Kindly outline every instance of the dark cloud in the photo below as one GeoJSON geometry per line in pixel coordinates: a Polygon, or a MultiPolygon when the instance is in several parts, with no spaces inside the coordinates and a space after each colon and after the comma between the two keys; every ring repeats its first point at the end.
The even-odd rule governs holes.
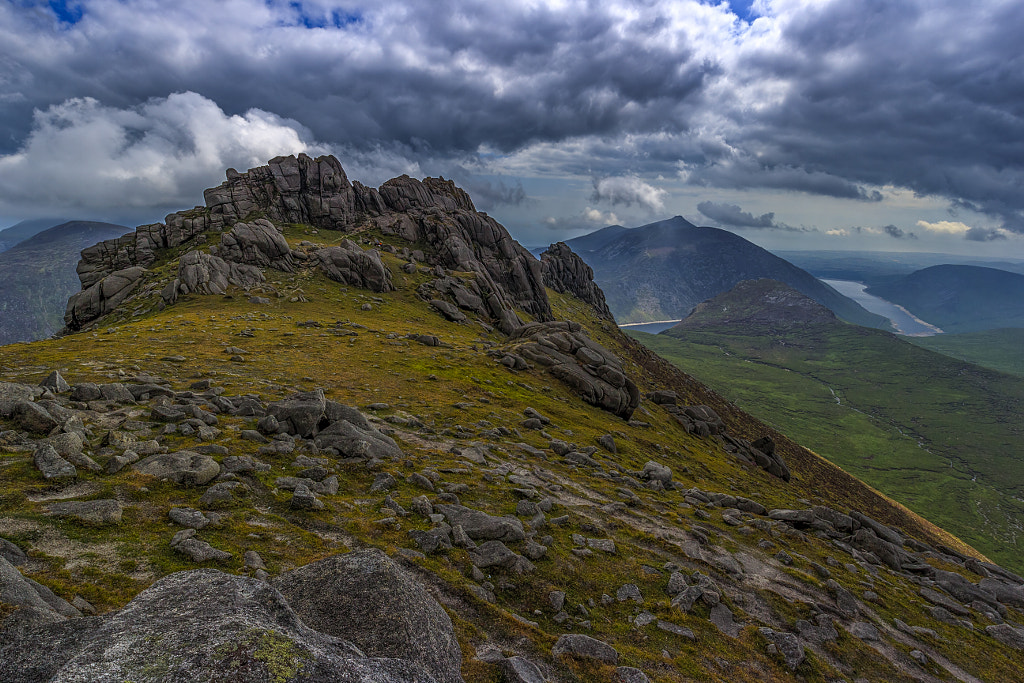
{"type": "Polygon", "coordinates": [[[917,235],[912,232],[907,232],[894,225],[890,224],[883,227],[882,231],[886,234],[896,239],[917,239],[917,235]]]}
{"type": "Polygon", "coordinates": [[[969,229],[964,235],[965,239],[972,241],[983,242],[993,241],[1007,239],[1007,235],[998,230],[994,229],[980,228],[975,227],[969,229]]]}
{"type": "Polygon", "coordinates": [[[495,206],[508,205],[517,206],[529,200],[521,182],[517,181],[508,186],[503,180],[494,180],[470,177],[465,179],[459,178],[459,184],[470,194],[478,210],[489,210],[495,206]]]}
{"type": "Polygon", "coordinates": [[[703,201],[697,205],[698,210],[705,216],[723,225],[733,227],[767,228],[769,229],[778,227],[775,223],[773,211],[755,217],[752,213],[743,211],[739,205],[703,201]]]}

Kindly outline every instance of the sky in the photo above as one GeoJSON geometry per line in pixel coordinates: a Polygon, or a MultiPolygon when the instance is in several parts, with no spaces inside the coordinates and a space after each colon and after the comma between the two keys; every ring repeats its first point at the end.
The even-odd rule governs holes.
{"type": "Polygon", "coordinates": [[[767,0],[720,2],[692,0],[387,0],[333,2],[329,0],[0,0],[0,228],[40,215],[113,221],[135,226],[202,203],[202,189],[219,184],[229,166],[243,171],[284,153],[335,154],[351,177],[373,186],[399,174],[452,178],[526,246],[546,245],[617,223],[631,228],[679,214],[698,225],[724,227],[770,249],[917,251],[1024,257],[1024,4],[1017,0],[767,0]]]}

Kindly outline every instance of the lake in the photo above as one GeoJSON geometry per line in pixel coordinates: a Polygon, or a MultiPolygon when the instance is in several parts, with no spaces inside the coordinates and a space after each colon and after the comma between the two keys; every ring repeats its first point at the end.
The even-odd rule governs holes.
{"type": "Polygon", "coordinates": [[[662,331],[678,324],[682,320],[671,320],[669,321],[658,321],[646,323],[631,323],[619,325],[620,328],[654,334],[660,333],[662,331]]]}
{"type": "Polygon", "coordinates": [[[917,318],[904,308],[898,305],[865,292],[866,285],[858,282],[841,280],[828,280],[822,279],[821,281],[853,300],[869,311],[884,316],[890,320],[900,334],[908,336],[931,336],[942,333],[941,329],[917,318]]]}

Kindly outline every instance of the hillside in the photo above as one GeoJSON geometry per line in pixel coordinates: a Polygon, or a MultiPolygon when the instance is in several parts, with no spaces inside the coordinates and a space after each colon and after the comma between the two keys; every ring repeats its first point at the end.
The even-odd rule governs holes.
{"type": "Polygon", "coordinates": [[[72,221],[39,232],[0,254],[0,330],[0,344],[34,340],[47,337],[61,330],[67,300],[80,286],[75,269],[82,250],[99,242],[126,233],[130,228],[113,224],[83,221],[72,221]]]}
{"type": "Polygon", "coordinates": [[[729,231],[706,227],[697,227],[678,217],[632,229],[613,226],[566,242],[593,269],[596,281],[604,291],[610,308],[619,323],[682,319],[699,303],[728,290],[741,281],[764,278],[782,281],[834,311],[841,318],[864,325],[888,328],[888,321],[865,310],[858,304],[824,284],[808,273],[729,231]]]}
{"type": "Polygon", "coordinates": [[[965,265],[941,265],[923,269],[902,277],[889,279],[882,283],[873,284],[866,290],[870,293],[903,306],[915,315],[951,333],[972,332],[990,329],[1024,327],[1024,275],[991,268],[965,265]]]}
{"type": "Polygon", "coordinates": [[[0,231],[0,253],[12,248],[19,243],[45,230],[67,222],[66,219],[41,218],[22,221],[14,225],[0,231]]]}
{"type": "Polygon", "coordinates": [[[659,335],[633,335],[746,409],[894,498],[968,541],[990,556],[1022,570],[1019,525],[1024,508],[1019,499],[1024,479],[1019,413],[1024,403],[1024,387],[1019,379],[931,352],[887,333],[846,324],[828,317],[828,311],[780,284],[763,281],[745,284],[700,306],[690,318],[659,335]],[[782,296],[786,302],[802,297],[804,309],[775,304],[782,296]],[[799,324],[761,323],[772,316],[779,321],[803,319],[799,324]],[[757,319],[737,311],[757,311],[757,319]],[[807,313],[817,308],[817,320],[807,313]]]}
{"type": "Polygon", "coordinates": [[[997,371],[1024,377],[1024,328],[1006,328],[959,334],[946,334],[925,338],[912,338],[912,342],[927,349],[997,371]]]}
{"type": "Polygon", "coordinates": [[[1024,580],[984,560],[976,551],[755,419],[618,332],[577,256],[559,248],[537,262],[448,180],[397,178],[376,189],[349,182],[336,159],[276,158],[205,193],[206,205],[85,251],[79,268],[84,289],[69,302],[66,337],[0,348],[0,538],[0,677],[4,680],[134,680],[572,681],[1009,680],[1019,671],[1024,580]]]}
{"type": "Polygon", "coordinates": [[[968,256],[955,254],[916,252],[838,251],[799,251],[777,250],[772,252],[821,279],[848,280],[871,284],[884,281],[890,278],[908,275],[915,271],[938,265],[967,265],[992,268],[1024,274],[1024,260],[1018,259],[968,256]]]}

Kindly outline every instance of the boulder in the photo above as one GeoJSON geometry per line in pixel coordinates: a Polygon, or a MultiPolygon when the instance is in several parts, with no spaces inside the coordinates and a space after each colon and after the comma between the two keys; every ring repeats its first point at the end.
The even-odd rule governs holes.
{"type": "Polygon", "coordinates": [[[461,683],[461,652],[450,618],[425,588],[379,550],[364,550],[331,557],[283,574],[272,582],[306,624],[324,633],[351,641],[370,656],[395,658],[413,662],[425,668],[439,683],[461,683]]]}
{"type": "Polygon", "coordinates": [[[289,246],[285,238],[268,219],[258,219],[247,223],[239,222],[228,232],[222,234],[219,247],[216,255],[226,261],[264,267],[268,267],[287,272],[295,272],[295,263],[289,246]]]}
{"type": "Polygon", "coordinates": [[[53,479],[68,478],[77,476],[77,469],[71,464],[59,456],[54,448],[50,444],[45,444],[37,448],[33,456],[34,465],[42,474],[44,478],[48,480],[53,479]]]}
{"type": "Polygon", "coordinates": [[[220,474],[220,467],[214,459],[207,455],[200,454],[192,451],[184,450],[172,453],[152,455],[134,464],[133,468],[138,471],[155,477],[159,479],[167,479],[186,486],[199,486],[208,483],[220,474]]]}
{"type": "Polygon", "coordinates": [[[590,659],[613,665],[618,663],[618,653],[613,647],[604,642],[583,634],[566,634],[559,637],[552,649],[553,656],[557,657],[563,655],[578,659],[590,659]]]}
{"type": "MultiPolygon", "coordinates": [[[[263,581],[204,569],[174,573],[156,582],[120,610],[100,617],[87,617],[28,629],[2,641],[0,648],[0,680],[93,681],[163,680],[186,681],[234,680],[256,683],[296,683],[300,681],[393,681],[397,683],[426,683],[438,680],[413,661],[368,657],[350,642],[312,630],[292,610],[279,592],[263,581]]],[[[377,630],[381,616],[373,612],[358,626],[369,631],[377,630]]]]}
{"type": "Polygon", "coordinates": [[[758,628],[759,633],[771,644],[775,646],[784,659],[786,666],[792,671],[797,669],[801,663],[805,662],[806,657],[804,649],[797,636],[793,634],[784,632],[778,632],[766,627],[758,628]]]}
{"type": "Polygon", "coordinates": [[[461,526],[467,535],[474,540],[498,540],[506,542],[513,542],[525,539],[525,533],[521,521],[513,516],[495,517],[481,511],[459,505],[439,504],[433,506],[434,512],[444,515],[450,525],[455,526],[461,526]]]}
{"type": "Polygon", "coordinates": [[[326,406],[326,401],[322,389],[317,389],[313,391],[296,393],[287,399],[269,404],[267,411],[267,415],[276,419],[277,423],[288,433],[310,439],[318,433],[326,406]]]}
{"type": "Polygon", "coordinates": [[[148,271],[142,266],[130,266],[110,273],[94,284],[71,296],[68,302],[64,317],[66,328],[70,331],[80,330],[88,323],[113,311],[139,286],[148,271]]]}
{"type": "Polygon", "coordinates": [[[53,370],[39,385],[39,386],[50,390],[55,393],[64,393],[70,391],[70,387],[58,370],[53,370]]]}
{"type": "Polygon", "coordinates": [[[541,267],[544,284],[559,293],[568,293],[591,305],[599,318],[610,321],[614,320],[601,289],[593,280],[593,271],[565,242],[559,242],[549,246],[541,255],[541,267]]]}
{"type": "MultiPolygon", "coordinates": [[[[53,594],[49,589],[34,581],[23,576],[4,556],[0,556],[0,603],[19,608],[12,614],[8,615],[4,612],[0,612],[0,645],[14,632],[37,625],[43,625],[62,621],[68,618],[81,616],[78,610],[62,599],[53,594]]],[[[0,676],[0,680],[20,680],[0,676]]],[[[0,656],[0,671],[3,670],[3,660],[0,656]]]]}
{"type": "Polygon", "coordinates": [[[351,240],[345,239],[340,245],[320,249],[315,252],[321,270],[331,279],[344,284],[360,287],[376,292],[388,292],[394,289],[390,272],[381,260],[379,253],[375,250],[364,251],[351,240]]]}
{"type": "Polygon", "coordinates": [[[7,418],[11,416],[16,405],[22,401],[31,401],[38,390],[34,390],[31,386],[20,384],[5,382],[0,382],[0,417],[7,418]]]}
{"type": "Polygon", "coordinates": [[[26,400],[21,400],[14,405],[11,414],[17,426],[21,429],[35,435],[45,435],[60,425],[58,421],[42,406],[34,402],[26,400]]]}
{"type": "Polygon", "coordinates": [[[105,499],[103,500],[81,501],[61,501],[50,503],[48,507],[48,514],[57,517],[69,517],[91,525],[107,525],[120,523],[122,515],[122,508],[119,502],[113,499],[105,499]]]}

